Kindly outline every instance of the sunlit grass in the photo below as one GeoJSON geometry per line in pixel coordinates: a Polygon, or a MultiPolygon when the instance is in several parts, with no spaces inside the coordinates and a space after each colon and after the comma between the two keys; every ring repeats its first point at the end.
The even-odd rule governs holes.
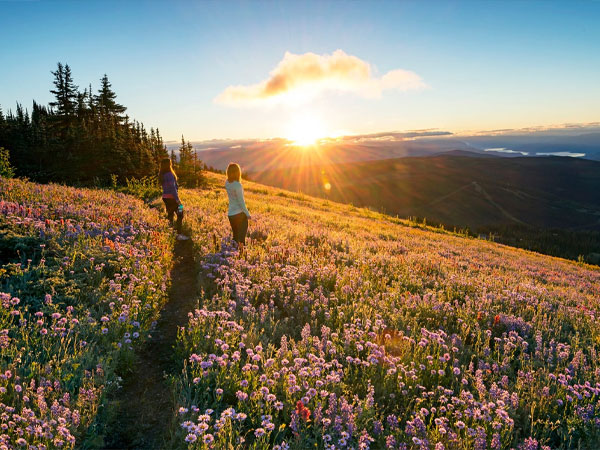
{"type": "Polygon", "coordinates": [[[357,446],[368,441],[371,448],[428,446],[432,448],[505,448],[521,446],[590,447],[598,440],[598,426],[591,415],[600,389],[599,345],[600,271],[562,260],[447,233],[411,227],[409,223],[366,210],[246,182],[247,202],[252,215],[247,256],[239,260],[230,244],[222,177],[209,176],[210,190],[182,193],[191,206],[189,220],[202,264],[201,277],[206,294],[181,338],[179,350],[188,363],[181,394],[181,442],[192,448],[202,448],[206,437],[218,447],[245,445],[250,448],[357,446]],[[202,414],[208,409],[215,410],[207,418],[202,414]]]}

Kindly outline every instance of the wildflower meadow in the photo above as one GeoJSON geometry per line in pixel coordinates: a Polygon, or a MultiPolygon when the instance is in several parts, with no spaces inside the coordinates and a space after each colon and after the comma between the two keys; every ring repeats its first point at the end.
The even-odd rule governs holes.
{"type": "Polygon", "coordinates": [[[179,382],[179,440],[190,448],[286,448],[499,449],[599,448],[600,444],[600,368],[598,364],[600,326],[597,321],[600,296],[600,271],[595,268],[437,230],[412,227],[407,222],[368,211],[246,182],[247,202],[252,215],[247,256],[239,259],[230,239],[220,178],[213,178],[213,188],[183,194],[200,262],[201,307],[189,313],[189,326],[181,332],[177,350],[186,365],[179,382]]]}
{"type": "MultiPolygon", "coordinates": [[[[205,188],[179,191],[185,207],[185,230],[192,236],[198,283],[188,289],[198,307],[188,312],[188,323],[180,329],[172,356],[176,369],[165,387],[176,400],[173,425],[163,424],[173,448],[324,449],[595,449],[600,441],[600,324],[600,269],[475,239],[353,207],[244,181],[248,207],[252,214],[246,255],[241,259],[231,239],[222,176],[208,173],[205,188]]],[[[3,179],[0,183],[1,280],[0,293],[0,449],[86,448],[107,393],[119,391],[123,374],[150,332],[168,297],[174,241],[158,199],[152,204],[109,190],[89,190],[3,179]]]]}
{"type": "Polygon", "coordinates": [[[57,185],[41,185],[19,180],[1,179],[0,184],[0,232],[2,236],[0,279],[0,449],[25,448],[32,449],[73,448],[79,446],[93,423],[105,391],[119,388],[119,378],[114,371],[130,363],[138,342],[144,339],[165,299],[165,288],[171,256],[172,238],[159,214],[134,198],[108,191],[69,188],[57,185]]]}

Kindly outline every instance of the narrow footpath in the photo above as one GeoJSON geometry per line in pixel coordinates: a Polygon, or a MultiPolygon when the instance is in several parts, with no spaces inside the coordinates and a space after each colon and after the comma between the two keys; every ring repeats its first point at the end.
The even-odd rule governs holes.
{"type": "Polygon", "coordinates": [[[155,329],[144,346],[138,353],[133,371],[123,380],[123,386],[116,394],[116,398],[112,399],[109,406],[115,410],[107,427],[102,448],[111,449],[127,449],[154,450],[171,448],[170,436],[166,435],[175,416],[174,411],[176,407],[171,389],[167,382],[167,376],[173,374],[179,366],[173,359],[173,347],[176,341],[178,328],[186,325],[189,312],[195,308],[197,299],[197,273],[194,260],[193,241],[176,241],[168,301],[162,309],[155,329]]]}

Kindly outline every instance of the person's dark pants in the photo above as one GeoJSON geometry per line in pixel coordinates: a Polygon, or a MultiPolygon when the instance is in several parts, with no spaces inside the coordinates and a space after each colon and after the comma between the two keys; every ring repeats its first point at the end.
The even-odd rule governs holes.
{"type": "Polygon", "coordinates": [[[245,244],[245,239],[248,228],[248,219],[245,213],[242,212],[232,216],[228,216],[230,224],[232,229],[233,235],[235,241],[241,244],[245,244]]]}
{"type": "Polygon", "coordinates": [[[177,233],[181,233],[182,224],[183,216],[183,211],[179,212],[178,209],[178,204],[175,199],[171,198],[163,198],[163,201],[165,204],[168,219],[172,227],[173,226],[174,214],[178,215],[177,216],[177,220],[175,228],[177,233]]]}

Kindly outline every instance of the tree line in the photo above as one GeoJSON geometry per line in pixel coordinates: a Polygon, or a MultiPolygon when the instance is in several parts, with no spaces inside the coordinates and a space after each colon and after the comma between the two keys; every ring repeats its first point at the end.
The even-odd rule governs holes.
{"type": "Polygon", "coordinates": [[[115,179],[122,183],[129,179],[138,179],[156,176],[159,161],[170,156],[181,175],[182,183],[189,185],[197,185],[201,179],[204,167],[189,142],[182,141],[179,161],[176,160],[174,152],[169,153],[157,127],[147,130],[144,124],[132,119],[126,114],[127,108],[119,102],[106,73],[101,79],[99,89],[94,93],[91,85],[81,90],[74,82],[70,65],[59,63],[53,74],[53,87],[50,91],[55,98],[46,106],[33,101],[31,113],[18,102],[15,112],[9,111],[5,114],[0,106],[0,146],[10,151],[10,163],[15,169],[17,176],[25,176],[36,181],[45,182],[53,181],[73,184],[98,185],[108,184],[115,179]]]}
{"type": "Polygon", "coordinates": [[[548,255],[586,262],[593,264],[600,264],[600,231],[586,230],[551,229],[515,224],[510,225],[503,225],[479,227],[476,233],[486,235],[491,240],[507,245],[534,251],[548,255]]]}

